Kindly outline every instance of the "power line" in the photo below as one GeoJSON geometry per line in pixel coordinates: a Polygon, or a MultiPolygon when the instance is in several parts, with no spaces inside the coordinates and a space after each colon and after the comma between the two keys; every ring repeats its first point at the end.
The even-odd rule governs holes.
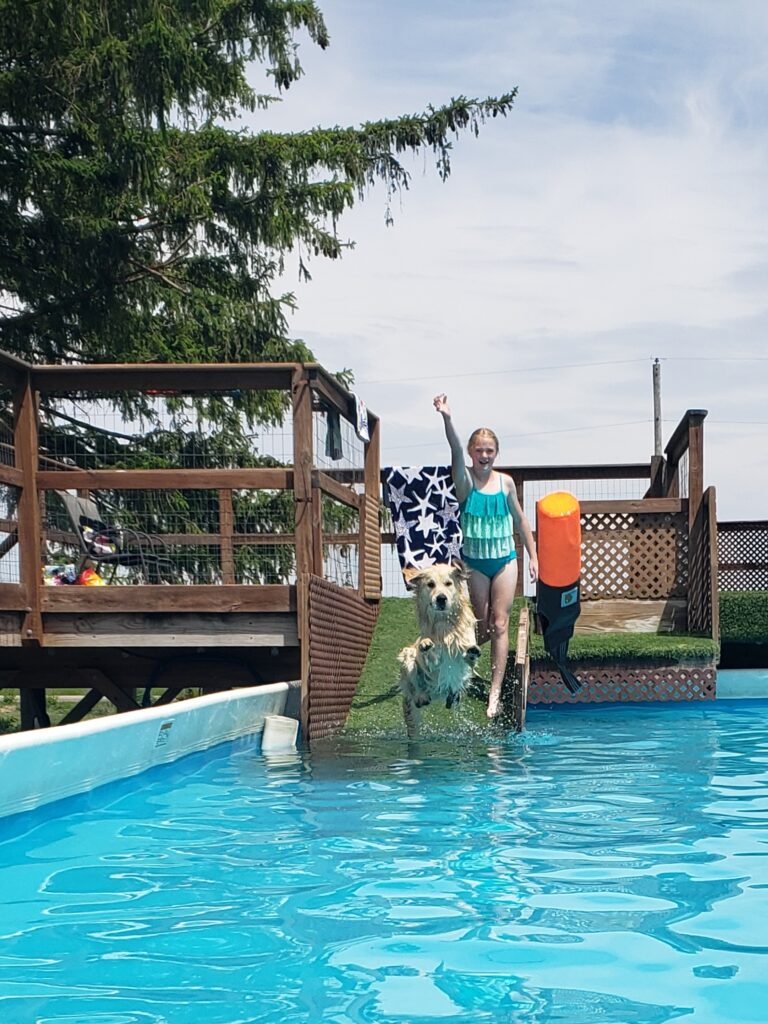
{"type": "MultiPolygon", "coordinates": [[[[450,374],[439,374],[437,380],[460,379],[471,377],[495,376],[578,368],[587,368],[647,362],[655,358],[661,361],[718,362],[768,362],[768,356],[718,356],[714,357],[698,356],[661,356],[657,357],[638,357],[625,359],[571,363],[553,364],[529,367],[520,367],[498,370],[478,371],[450,374]]],[[[414,377],[405,377],[355,381],[360,385],[367,385],[406,383],[414,383],[414,377]]]]}
{"type": "MultiPolygon", "coordinates": [[[[520,367],[503,370],[480,371],[451,374],[440,374],[437,379],[441,380],[483,376],[497,376],[509,374],[515,374],[572,368],[586,368],[624,364],[647,362],[647,358],[634,358],[615,360],[577,363],[555,364],[531,367],[520,367]]],[[[399,383],[414,383],[414,377],[410,377],[355,381],[355,384],[365,385],[399,383]]]]}
{"type": "MultiPolygon", "coordinates": [[[[623,421],[618,423],[593,425],[513,434],[500,435],[500,440],[506,440],[536,436],[606,429],[633,425],[648,424],[648,418],[634,421],[623,421]]],[[[388,446],[388,450],[398,450],[442,446],[448,443],[443,439],[442,441],[408,445],[388,446]]]]}

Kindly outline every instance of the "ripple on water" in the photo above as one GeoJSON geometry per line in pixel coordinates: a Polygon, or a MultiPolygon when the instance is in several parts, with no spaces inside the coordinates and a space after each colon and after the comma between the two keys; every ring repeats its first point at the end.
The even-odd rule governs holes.
{"type": "Polygon", "coordinates": [[[5,1024],[201,1024],[324,1022],[465,1022],[661,1024],[682,1015],[701,1024],[762,1021],[766,1001],[764,924],[768,866],[765,835],[767,710],[760,706],[726,710],[666,707],[533,713],[526,735],[491,738],[479,728],[409,744],[395,736],[336,741],[285,758],[265,759],[241,748],[187,763],[183,773],[153,773],[56,806],[56,814],[22,816],[0,833],[4,913],[0,921],[0,1020],[5,1024]]]}

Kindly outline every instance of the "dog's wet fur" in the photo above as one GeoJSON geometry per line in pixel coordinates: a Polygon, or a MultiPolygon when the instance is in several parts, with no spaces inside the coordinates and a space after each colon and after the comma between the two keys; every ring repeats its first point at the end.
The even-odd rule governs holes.
{"type": "Polygon", "coordinates": [[[474,617],[466,584],[467,572],[460,562],[405,571],[406,579],[415,596],[419,635],[415,643],[402,649],[398,656],[400,667],[399,683],[403,698],[403,712],[409,739],[416,738],[419,728],[419,709],[435,699],[445,700],[447,706],[451,706],[464,692],[481,653],[476,643],[474,617]]]}

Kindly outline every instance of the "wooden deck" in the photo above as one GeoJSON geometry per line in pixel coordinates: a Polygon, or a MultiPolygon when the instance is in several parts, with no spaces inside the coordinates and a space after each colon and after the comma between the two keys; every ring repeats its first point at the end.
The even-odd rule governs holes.
{"type": "MultiPolygon", "coordinates": [[[[313,364],[258,364],[202,366],[30,366],[0,352],[0,401],[6,416],[0,423],[0,685],[21,690],[23,727],[45,724],[45,689],[80,686],[87,692],[66,718],[75,721],[104,697],[122,712],[138,707],[137,688],[163,690],[156,700],[165,704],[190,685],[208,689],[301,679],[301,721],[307,738],[328,734],[342,723],[366,655],[381,596],[381,482],[378,417],[368,413],[369,441],[354,441],[355,398],[321,367],[313,364]],[[133,450],[126,446],[105,455],[92,444],[53,449],[51,438],[79,439],[72,431],[53,431],[50,411],[77,398],[78,416],[101,415],[110,402],[118,408],[129,392],[155,403],[164,398],[239,401],[245,393],[263,391],[281,394],[287,414],[283,460],[271,457],[229,467],[199,456],[162,467],[128,467],[133,450]],[[41,570],[52,556],[81,558],[74,529],[53,519],[56,491],[100,502],[124,516],[123,526],[151,530],[173,577],[151,582],[127,567],[111,586],[44,585],[41,570]],[[341,463],[329,455],[324,432],[333,414],[353,438],[341,463]],[[260,520],[252,513],[260,495],[272,518],[260,520]],[[335,557],[346,559],[342,573],[335,557]]],[[[702,411],[692,410],[674,433],[664,457],[639,466],[510,468],[519,496],[535,481],[645,479],[648,491],[642,499],[583,499],[582,614],[576,631],[700,632],[717,637],[717,539],[713,489],[702,489],[702,411]]],[[[101,433],[114,446],[124,434],[108,426],[101,433]]]]}
{"type": "Polygon", "coordinates": [[[685,598],[669,598],[665,600],[606,599],[582,602],[581,612],[575,628],[576,634],[593,634],[609,632],[656,633],[668,634],[685,632],[687,617],[687,602],[685,598]]]}
{"type": "MultiPolygon", "coordinates": [[[[189,685],[209,689],[282,680],[302,680],[302,722],[307,736],[312,734],[311,667],[306,656],[313,603],[316,619],[327,602],[342,604],[367,645],[381,591],[379,523],[379,420],[368,411],[368,440],[356,438],[356,399],[317,364],[30,366],[0,352],[0,400],[8,427],[0,442],[0,684],[36,698],[22,701],[23,727],[44,724],[44,692],[50,687],[82,687],[89,691],[66,718],[73,721],[105,696],[120,711],[137,707],[136,688],[160,688],[165,703],[189,685]],[[243,465],[223,465],[190,430],[169,431],[166,401],[187,402],[193,424],[195,401],[226,403],[230,416],[250,416],[248,401],[266,392],[280,397],[287,416],[278,436],[284,447],[279,457],[260,458],[256,446],[243,465]],[[98,557],[89,557],[70,511],[70,525],[51,519],[58,491],[89,501],[110,529],[105,508],[117,508],[123,534],[146,545],[139,561],[115,558],[111,586],[45,585],[40,570],[53,559],[99,568],[98,557]],[[114,428],[104,409],[121,409],[127,400],[160,410],[146,436],[148,445],[158,424],[177,448],[158,469],[156,452],[147,446],[146,464],[124,468],[136,459],[136,445],[119,445],[129,427],[114,428]],[[329,472],[322,439],[333,415],[346,436],[343,464],[359,481],[348,485],[329,472]],[[328,584],[309,597],[310,581],[316,577],[328,584]],[[78,418],[71,415],[70,395],[77,395],[78,418]],[[157,579],[141,575],[148,565],[157,579]]],[[[332,650],[335,663],[344,664],[346,652],[320,627],[312,645],[319,666],[332,650]]],[[[332,683],[322,687],[322,717],[338,718],[332,683]]]]}

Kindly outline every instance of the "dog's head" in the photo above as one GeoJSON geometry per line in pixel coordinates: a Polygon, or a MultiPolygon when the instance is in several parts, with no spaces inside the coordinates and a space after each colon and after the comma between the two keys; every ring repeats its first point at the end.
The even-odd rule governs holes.
{"type": "Polygon", "coordinates": [[[434,565],[430,567],[405,569],[404,574],[409,589],[414,590],[420,611],[433,617],[449,616],[457,609],[461,601],[465,599],[465,582],[468,574],[461,563],[453,563],[449,565],[434,565]]]}

